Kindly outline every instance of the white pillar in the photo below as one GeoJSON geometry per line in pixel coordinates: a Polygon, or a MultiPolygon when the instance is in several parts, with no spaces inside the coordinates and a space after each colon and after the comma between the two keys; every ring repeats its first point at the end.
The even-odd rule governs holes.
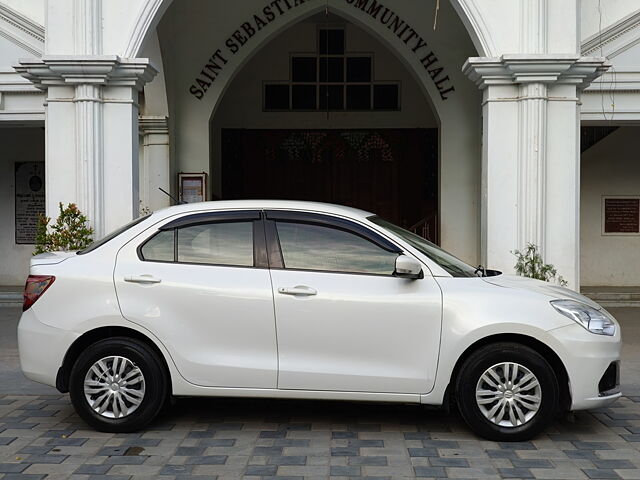
{"type": "Polygon", "coordinates": [[[554,265],[572,288],[579,289],[579,187],[579,92],[607,68],[604,59],[564,55],[505,55],[499,58],[470,58],[462,69],[484,91],[483,106],[482,241],[483,262],[490,268],[512,273],[516,260],[511,252],[532,243],[539,247],[545,261],[554,265]]]}
{"type": "Polygon", "coordinates": [[[46,123],[47,215],[57,216],[57,202],[74,203],[88,216],[98,238],[136,217],[139,209],[138,192],[138,94],[144,84],[152,79],[156,72],[147,59],[122,59],[116,56],[90,55],[61,56],[57,55],[22,62],[15,69],[38,87],[47,91],[47,104],[46,123]]]}
{"type": "Polygon", "coordinates": [[[142,140],[142,147],[140,163],[140,191],[141,207],[154,211],[170,206],[170,198],[159,190],[159,187],[170,193],[170,160],[168,118],[164,116],[141,116],[139,120],[140,135],[142,140]]]}

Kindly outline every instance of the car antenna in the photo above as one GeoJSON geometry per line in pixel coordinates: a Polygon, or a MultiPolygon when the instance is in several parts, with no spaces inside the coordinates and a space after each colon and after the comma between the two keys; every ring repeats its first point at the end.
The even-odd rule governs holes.
{"type": "Polygon", "coordinates": [[[158,187],[160,191],[161,191],[167,195],[168,196],[174,201],[176,205],[187,204],[188,202],[178,200],[168,192],[163,189],[164,188],[158,187]]]}

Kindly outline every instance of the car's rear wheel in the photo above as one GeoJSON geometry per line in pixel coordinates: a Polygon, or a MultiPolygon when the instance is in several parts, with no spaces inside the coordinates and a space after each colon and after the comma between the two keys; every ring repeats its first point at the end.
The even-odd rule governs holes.
{"type": "Polygon", "coordinates": [[[461,367],[455,383],[456,401],[462,417],[474,432],[485,438],[498,441],[522,441],[532,438],[545,428],[559,409],[559,390],[557,378],[548,362],[536,351],[524,345],[504,342],[484,346],[472,353],[465,361],[461,367]]]}
{"type": "Polygon", "coordinates": [[[153,420],[162,408],[167,397],[167,377],[161,361],[153,350],[143,343],[129,338],[119,337],[99,341],[87,348],[74,363],[70,377],[70,394],[71,400],[78,414],[91,426],[101,431],[121,433],[139,430],[153,420]]]}

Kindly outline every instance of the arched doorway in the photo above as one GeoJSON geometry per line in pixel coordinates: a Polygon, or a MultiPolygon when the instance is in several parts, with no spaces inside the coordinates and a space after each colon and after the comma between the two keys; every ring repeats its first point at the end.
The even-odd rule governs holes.
{"type": "MultiPolygon", "coordinates": [[[[209,176],[209,199],[230,196],[223,188],[223,130],[297,130],[313,141],[330,132],[326,141],[331,148],[321,148],[330,158],[343,152],[349,159],[356,135],[341,135],[345,129],[372,137],[372,142],[388,141],[397,146],[427,144],[421,165],[430,165],[425,155],[437,155],[437,168],[428,168],[434,185],[423,186],[428,179],[414,172],[403,185],[402,179],[395,182],[395,189],[403,193],[428,190],[436,199],[427,210],[405,214],[405,208],[390,216],[399,223],[425,230],[427,221],[415,226],[432,212],[428,236],[470,263],[479,261],[480,219],[481,98],[479,90],[461,71],[462,64],[477,52],[457,12],[446,2],[440,7],[437,30],[433,31],[433,8],[425,2],[351,2],[342,0],[291,2],[292,8],[270,17],[265,14],[265,2],[257,0],[230,4],[219,1],[174,1],[157,25],[156,32],[168,100],[172,174],[206,172],[209,176]],[[293,102],[293,83],[291,67],[291,55],[303,54],[320,57],[318,29],[322,26],[332,26],[333,20],[376,43],[376,47],[368,47],[346,37],[344,56],[375,53],[392,59],[393,67],[373,72],[370,83],[349,99],[345,77],[342,98],[333,96],[344,107],[340,111],[333,105],[320,104],[321,90],[323,81],[305,87],[315,88],[315,96],[302,93],[296,100],[302,102],[300,109],[293,102]],[[375,86],[384,89],[401,80],[398,97],[407,99],[398,110],[376,111],[375,86]],[[264,96],[265,86],[283,83],[289,86],[285,105],[275,103],[277,111],[268,111],[264,96]],[[430,132],[415,132],[414,137],[398,139],[396,130],[438,129],[430,132]],[[309,33],[305,44],[299,39],[284,34],[307,28],[309,33]],[[245,74],[253,63],[262,66],[255,75],[245,74]],[[233,91],[239,92],[236,103],[230,100],[233,91]],[[316,103],[310,106],[304,103],[309,97],[316,103]],[[326,4],[331,18],[325,19],[326,4]],[[283,37],[289,40],[278,47],[283,37]],[[369,103],[362,108],[363,97],[369,103]],[[421,135],[430,139],[418,140],[421,135]]],[[[369,178],[357,175],[357,163],[347,169],[369,184],[377,178],[387,181],[391,175],[381,168],[369,178]]],[[[341,195],[332,194],[314,198],[343,203],[354,201],[341,195]]],[[[370,197],[377,199],[391,187],[379,181],[370,197]]],[[[385,210],[386,206],[358,201],[357,205],[372,210],[385,210]]],[[[284,136],[280,143],[299,143],[300,138],[284,136]]],[[[242,196],[266,196],[253,188],[242,196]]],[[[302,171],[294,175],[304,178],[315,174],[302,171]]],[[[299,197],[308,190],[302,185],[294,197],[299,197]]]]}
{"type": "Polygon", "coordinates": [[[238,72],[211,119],[211,169],[213,197],[225,199],[257,198],[311,200],[342,204],[375,212],[407,228],[411,228],[433,241],[437,241],[438,187],[438,121],[422,88],[399,60],[378,40],[361,28],[338,15],[321,13],[308,18],[291,27],[269,42],[238,72]]]}

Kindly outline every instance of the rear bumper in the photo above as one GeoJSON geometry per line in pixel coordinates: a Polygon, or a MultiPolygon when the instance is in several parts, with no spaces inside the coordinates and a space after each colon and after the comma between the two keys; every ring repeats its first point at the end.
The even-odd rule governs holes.
{"type": "Polygon", "coordinates": [[[615,336],[610,337],[598,335],[589,332],[580,325],[576,324],[559,328],[549,332],[558,343],[562,359],[568,374],[571,397],[571,410],[580,410],[597,408],[608,405],[621,396],[619,376],[621,345],[620,329],[618,324],[615,336]]]}
{"type": "Polygon", "coordinates": [[[33,307],[22,314],[18,327],[18,344],[21,369],[26,377],[40,383],[55,387],[58,370],[62,364],[67,350],[77,336],[71,332],[47,325],[39,321],[36,312],[33,307]]]}

